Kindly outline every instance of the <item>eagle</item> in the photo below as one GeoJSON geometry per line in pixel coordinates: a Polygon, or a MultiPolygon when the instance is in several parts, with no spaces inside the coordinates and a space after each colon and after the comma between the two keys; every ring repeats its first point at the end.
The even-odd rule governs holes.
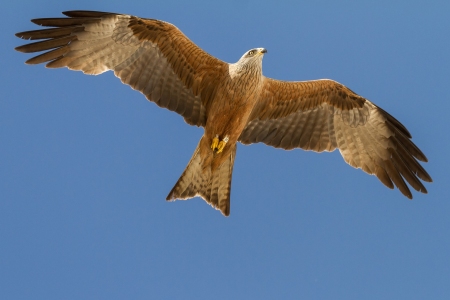
{"type": "Polygon", "coordinates": [[[38,41],[20,46],[14,49],[24,53],[45,52],[28,60],[27,64],[45,63],[48,68],[66,68],[92,75],[97,75],[110,70],[124,83],[141,92],[149,100],[162,107],[180,114],[188,124],[203,127],[204,132],[185,170],[168,195],[166,200],[187,199],[199,196],[227,217],[230,213],[230,198],[232,174],[237,142],[244,144],[260,143],[288,150],[298,148],[319,152],[339,150],[345,161],[350,165],[376,177],[387,187],[393,189],[395,185],[403,195],[412,199],[412,194],[405,181],[418,192],[428,193],[422,182],[432,182],[431,178],[418,161],[427,162],[427,158],[411,140],[411,134],[399,121],[384,110],[336,81],[325,79],[293,82],[276,80],[264,76],[262,72],[262,60],[267,51],[263,48],[255,48],[248,51],[235,63],[227,63],[205,52],[194,43],[172,24],[159,20],[142,18],[130,15],[95,11],[67,11],[64,18],[43,18],[30,20],[35,24],[52,28],[16,33],[19,38],[38,41]]]}

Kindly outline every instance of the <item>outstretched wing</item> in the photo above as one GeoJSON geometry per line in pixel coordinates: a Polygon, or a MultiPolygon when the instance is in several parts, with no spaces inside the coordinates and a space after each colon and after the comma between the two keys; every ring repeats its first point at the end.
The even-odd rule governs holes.
{"type": "Polygon", "coordinates": [[[244,144],[248,144],[261,142],[274,147],[286,149],[300,148],[317,152],[332,151],[338,148],[347,163],[366,172],[377,176],[383,184],[392,189],[395,184],[404,195],[411,199],[412,195],[403,178],[416,190],[424,193],[428,193],[419,178],[430,183],[431,178],[417,160],[426,162],[427,158],[411,140],[411,135],[402,124],[389,114],[366,99],[362,98],[346,87],[332,80],[322,80],[299,82],[286,82],[265,78],[263,89],[258,103],[251,115],[248,123],[241,135],[239,141],[244,144]]]}
{"type": "Polygon", "coordinates": [[[23,52],[49,51],[30,59],[25,63],[34,64],[48,62],[46,66],[50,68],[67,67],[72,70],[80,70],[87,74],[99,74],[112,69],[115,75],[124,83],[141,92],[150,100],[163,107],[181,114],[190,125],[204,126],[206,121],[206,109],[211,94],[210,89],[228,67],[226,63],[208,54],[197,46],[172,24],[158,20],[138,18],[134,16],[100,12],[84,11],[70,11],[63,13],[70,18],[52,18],[31,20],[36,24],[55,28],[23,32],[15,34],[21,38],[41,41],[17,47],[16,50],[23,52]]]}

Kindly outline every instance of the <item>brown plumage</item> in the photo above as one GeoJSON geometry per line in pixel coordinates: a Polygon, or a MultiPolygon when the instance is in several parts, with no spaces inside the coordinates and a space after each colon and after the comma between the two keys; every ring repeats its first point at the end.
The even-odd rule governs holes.
{"type": "Polygon", "coordinates": [[[63,13],[70,18],[34,19],[32,23],[55,28],[16,33],[19,38],[34,40],[45,40],[17,47],[16,50],[27,53],[45,51],[44,53],[28,60],[28,64],[46,63],[49,68],[65,67],[95,75],[111,70],[122,82],[143,93],[148,99],[160,106],[179,113],[189,125],[204,126],[204,133],[187,167],[169,194],[166,200],[185,199],[199,196],[228,217],[230,210],[231,180],[237,142],[248,144],[261,142],[278,148],[289,149],[300,148],[317,152],[339,150],[347,163],[377,177],[389,188],[396,186],[407,198],[413,198],[405,180],[416,190],[424,193],[428,193],[420,180],[431,182],[431,178],[417,161],[427,161],[425,156],[411,140],[411,135],[402,124],[386,112],[341,84],[331,80],[321,80],[298,82],[286,82],[272,79],[262,76],[262,57],[266,51],[262,48],[253,49],[245,53],[236,64],[228,64],[208,54],[198,47],[173,25],[162,21],[120,14],[86,11],[70,11],[63,13]]]}

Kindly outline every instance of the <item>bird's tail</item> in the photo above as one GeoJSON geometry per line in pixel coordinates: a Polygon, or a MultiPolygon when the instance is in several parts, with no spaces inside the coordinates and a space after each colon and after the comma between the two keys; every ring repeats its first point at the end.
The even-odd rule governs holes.
{"type": "Polygon", "coordinates": [[[215,154],[210,150],[205,137],[202,137],[191,159],[183,173],[165,200],[174,200],[178,199],[185,200],[197,196],[199,196],[216,209],[221,211],[223,215],[228,216],[230,213],[230,198],[232,173],[236,150],[236,144],[232,145],[227,145],[228,149],[222,153],[220,155],[227,155],[226,159],[217,167],[213,167],[214,161],[214,155],[220,154],[215,154]],[[202,147],[202,143],[204,143],[203,148],[207,147],[208,151],[201,151],[202,147]]]}

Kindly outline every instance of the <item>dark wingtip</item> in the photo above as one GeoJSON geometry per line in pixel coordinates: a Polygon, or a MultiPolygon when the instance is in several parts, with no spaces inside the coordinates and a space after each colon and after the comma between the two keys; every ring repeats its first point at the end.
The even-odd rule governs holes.
{"type": "Polygon", "coordinates": [[[38,25],[42,25],[42,18],[38,18],[36,19],[31,19],[30,21],[35,24],[38,25]]]}
{"type": "Polygon", "coordinates": [[[65,16],[72,17],[100,17],[106,15],[115,14],[117,13],[105,12],[97,11],[79,10],[72,10],[70,11],[65,11],[61,13],[65,15],[65,16]]]}
{"type": "Polygon", "coordinates": [[[73,12],[78,12],[76,11],[63,11],[62,14],[66,16],[71,17],[73,12]]]}
{"type": "Polygon", "coordinates": [[[22,46],[18,46],[13,49],[19,52],[26,53],[20,49],[22,49],[22,46]]]}

